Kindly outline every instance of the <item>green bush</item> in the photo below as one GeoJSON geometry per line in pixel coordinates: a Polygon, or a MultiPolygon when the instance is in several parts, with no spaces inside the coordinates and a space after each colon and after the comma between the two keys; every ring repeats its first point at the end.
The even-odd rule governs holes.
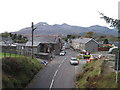
{"type": "Polygon", "coordinates": [[[25,57],[15,57],[17,58],[9,57],[5,57],[7,58],[3,58],[2,61],[2,67],[3,71],[2,69],[3,75],[2,74],[3,78],[3,87],[10,88],[21,87],[19,88],[25,87],[34,76],[42,67],[41,63],[35,59],[32,60],[32,59],[25,57]]]}

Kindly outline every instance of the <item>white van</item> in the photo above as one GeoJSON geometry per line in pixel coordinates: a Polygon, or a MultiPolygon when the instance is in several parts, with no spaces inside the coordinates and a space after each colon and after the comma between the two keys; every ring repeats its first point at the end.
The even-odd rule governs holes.
{"type": "Polygon", "coordinates": [[[113,53],[117,52],[118,48],[119,47],[113,47],[109,49],[108,53],[112,54],[113,53]]]}

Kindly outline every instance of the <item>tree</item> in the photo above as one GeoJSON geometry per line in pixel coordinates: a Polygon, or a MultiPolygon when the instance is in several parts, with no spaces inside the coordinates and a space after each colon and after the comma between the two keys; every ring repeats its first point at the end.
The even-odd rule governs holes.
{"type": "Polygon", "coordinates": [[[67,35],[67,39],[74,39],[78,37],[77,35],[67,35]]]}
{"type": "Polygon", "coordinates": [[[67,39],[68,37],[69,39],[73,36],[71,35],[67,35],[67,39]]]}
{"type": "Polygon", "coordinates": [[[105,39],[103,43],[104,44],[109,44],[108,39],[105,39]]]}
{"type": "Polygon", "coordinates": [[[85,36],[87,38],[92,38],[93,34],[93,32],[87,32],[85,36]]]}
{"type": "Polygon", "coordinates": [[[99,12],[99,14],[103,17],[99,17],[105,20],[107,24],[108,23],[111,24],[110,27],[114,27],[117,28],[119,33],[120,33],[120,20],[111,18],[107,16],[106,16],[102,13],[99,12]]]}
{"type": "Polygon", "coordinates": [[[22,35],[18,35],[17,38],[19,40],[23,39],[22,38],[22,35]]]}
{"type": "Polygon", "coordinates": [[[3,35],[1,36],[5,38],[9,37],[10,34],[7,32],[5,32],[0,35],[3,35]]]}
{"type": "Polygon", "coordinates": [[[17,34],[14,34],[12,38],[14,41],[17,37],[17,34]]]}

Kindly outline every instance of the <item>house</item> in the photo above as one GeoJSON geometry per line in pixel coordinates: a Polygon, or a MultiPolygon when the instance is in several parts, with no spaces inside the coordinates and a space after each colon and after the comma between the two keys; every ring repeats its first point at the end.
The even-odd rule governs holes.
{"type": "Polygon", "coordinates": [[[6,38],[2,37],[0,41],[0,45],[2,48],[2,52],[8,53],[12,53],[14,49],[15,51],[16,47],[12,44],[15,42],[10,38],[12,37],[8,37],[6,38]]]}
{"type": "MultiPolygon", "coordinates": [[[[54,55],[54,54],[58,55],[60,53],[62,46],[60,37],[50,36],[40,36],[38,37],[34,37],[33,44],[33,52],[35,56],[42,58],[48,59],[54,55]]],[[[32,40],[31,39],[26,43],[25,47],[25,51],[31,53],[32,53],[32,40]]]]}
{"type": "Polygon", "coordinates": [[[10,38],[12,37],[8,37],[6,38],[2,37],[2,39],[1,39],[5,44],[10,45],[13,43],[15,42],[10,38]]]}
{"type": "Polygon", "coordinates": [[[15,44],[12,44],[16,46],[16,50],[17,54],[21,55],[25,55],[25,47],[26,43],[13,43],[15,44]]]}
{"type": "Polygon", "coordinates": [[[9,43],[12,41],[0,41],[0,45],[2,48],[2,52],[7,53],[11,53],[15,54],[24,55],[24,50],[25,52],[24,48],[25,50],[25,44],[15,43],[11,42],[13,43],[9,43]]]}
{"type": "Polygon", "coordinates": [[[94,52],[98,51],[98,44],[99,46],[98,42],[91,38],[76,38],[78,39],[73,39],[72,42],[72,46],[74,49],[81,50],[87,50],[89,52],[94,52]]]}

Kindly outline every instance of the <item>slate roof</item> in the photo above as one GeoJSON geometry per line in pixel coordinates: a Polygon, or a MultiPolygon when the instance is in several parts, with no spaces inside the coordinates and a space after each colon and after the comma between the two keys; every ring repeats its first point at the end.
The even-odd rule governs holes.
{"type": "Polygon", "coordinates": [[[81,43],[85,44],[92,40],[93,40],[97,43],[99,43],[94,40],[95,39],[89,38],[77,38],[79,39],[74,39],[71,41],[81,43]]]}
{"type": "Polygon", "coordinates": [[[0,41],[0,46],[7,46],[7,43],[6,45],[4,41],[0,41]]]}
{"type": "Polygon", "coordinates": [[[35,36],[34,41],[37,41],[43,43],[55,43],[56,41],[56,37],[36,37],[35,36]]]}
{"type": "MultiPolygon", "coordinates": [[[[54,44],[58,42],[58,38],[54,37],[34,37],[33,46],[37,46],[41,43],[53,43],[54,44]]],[[[30,39],[26,44],[25,46],[32,46],[32,40],[30,39]]]]}
{"type": "MultiPolygon", "coordinates": [[[[33,44],[33,46],[37,46],[41,43],[40,42],[34,41],[33,44]]],[[[32,41],[28,41],[25,46],[32,46],[32,41]]]]}
{"type": "Polygon", "coordinates": [[[10,38],[12,37],[4,38],[2,36],[2,41],[3,41],[7,44],[12,44],[13,42],[14,41],[10,38]]]}

